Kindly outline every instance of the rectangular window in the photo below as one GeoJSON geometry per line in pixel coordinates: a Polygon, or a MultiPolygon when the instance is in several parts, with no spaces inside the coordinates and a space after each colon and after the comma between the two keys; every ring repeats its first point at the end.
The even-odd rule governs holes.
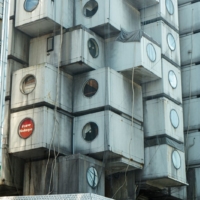
{"type": "Polygon", "coordinates": [[[53,51],[54,49],[54,37],[51,37],[47,38],[47,52],[53,51]]]}

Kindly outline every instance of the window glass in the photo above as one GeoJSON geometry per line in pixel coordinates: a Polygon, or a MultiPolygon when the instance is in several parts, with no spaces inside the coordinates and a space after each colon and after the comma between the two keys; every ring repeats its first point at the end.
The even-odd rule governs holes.
{"type": "Polygon", "coordinates": [[[177,78],[174,72],[175,71],[170,70],[168,76],[169,82],[172,88],[175,89],[177,86],[177,78]]]}
{"type": "Polygon", "coordinates": [[[146,48],[147,50],[147,54],[149,59],[153,62],[156,60],[156,53],[155,49],[153,45],[149,43],[146,48]]]}
{"type": "Polygon", "coordinates": [[[87,123],[84,127],[82,131],[82,135],[85,140],[89,142],[90,142],[94,140],[98,134],[98,125],[97,127],[96,123],[92,122],[88,122],[90,123],[87,123]]]}
{"type": "Polygon", "coordinates": [[[178,169],[181,167],[181,158],[179,153],[177,152],[179,151],[173,151],[172,156],[172,161],[175,168],[178,169]]]}
{"type": "Polygon", "coordinates": [[[53,51],[54,47],[54,37],[51,37],[47,38],[47,52],[53,51]]]}
{"type": "Polygon", "coordinates": [[[166,2],[166,7],[169,14],[172,15],[174,14],[174,6],[172,0],[166,0],[165,4],[166,2]]]}
{"type": "Polygon", "coordinates": [[[37,6],[39,2],[39,0],[25,0],[24,5],[24,9],[28,12],[30,12],[34,10],[37,6]]]}
{"type": "Polygon", "coordinates": [[[94,0],[89,0],[85,5],[83,9],[83,14],[87,17],[91,17],[96,14],[96,13],[98,9],[98,3],[94,0]]]}
{"type": "Polygon", "coordinates": [[[170,117],[171,123],[174,128],[177,128],[179,125],[179,118],[177,113],[173,108],[170,113],[170,117]]]}
{"type": "Polygon", "coordinates": [[[91,97],[96,94],[96,93],[98,89],[98,82],[96,80],[92,79],[91,79],[89,80],[88,80],[84,87],[84,91],[83,92],[86,97],[91,97]]]}
{"type": "Polygon", "coordinates": [[[22,93],[27,94],[31,93],[35,88],[36,86],[36,80],[35,76],[31,75],[27,75],[29,76],[26,76],[23,80],[21,84],[21,89],[22,93]]]}
{"type": "Polygon", "coordinates": [[[88,41],[88,48],[91,56],[94,58],[98,57],[99,53],[99,48],[97,42],[92,38],[91,37],[88,41]]]}
{"type": "Polygon", "coordinates": [[[98,184],[99,179],[98,176],[97,170],[93,167],[90,167],[87,171],[87,177],[88,185],[89,183],[90,187],[95,188],[98,184]]]}
{"type": "Polygon", "coordinates": [[[172,34],[170,32],[167,36],[167,40],[169,48],[173,51],[176,49],[176,43],[174,38],[172,34]]]}

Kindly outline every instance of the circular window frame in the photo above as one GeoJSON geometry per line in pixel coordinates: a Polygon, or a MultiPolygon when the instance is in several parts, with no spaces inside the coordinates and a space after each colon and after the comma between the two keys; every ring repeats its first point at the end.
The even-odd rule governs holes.
{"type": "Polygon", "coordinates": [[[169,47],[171,51],[175,51],[176,49],[176,42],[174,36],[173,37],[172,33],[168,33],[167,36],[167,41],[168,47],[169,47]],[[173,48],[175,49],[171,48],[169,41],[168,37],[169,39],[169,35],[171,35],[174,40],[175,47],[173,48]]]}
{"type": "Polygon", "coordinates": [[[84,141],[88,143],[91,143],[98,137],[99,133],[99,128],[96,122],[92,121],[88,121],[87,124],[86,122],[82,129],[82,134],[81,134],[84,141]],[[96,137],[92,140],[90,141],[86,140],[83,136],[83,130],[86,125],[90,123],[93,123],[97,126],[98,130],[96,137]]]}
{"type": "Polygon", "coordinates": [[[33,92],[35,89],[37,85],[37,80],[35,76],[36,75],[31,74],[27,74],[27,75],[23,77],[20,83],[20,92],[25,95],[27,95],[33,92]],[[31,92],[27,93],[24,92],[23,88],[23,84],[26,78],[30,76],[33,76],[35,79],[35,86],[31,92]]]}
{"type": "Polygon", "coordinates": [[[32,12],[33,11],[38,7],[40,0],[38,0],[38,2],[36,6],[34,6],[36,7],[31,10],[27,10],[25,7],[25,3],[26,5],[27,0],[25,0],[24,3],[24,10],[27,12],[32,12]]]}
{"type": "Polygon", "coordinates": [[[180,153],[176,150],[173,150],[172,154],[171,155],[172,162],[175,169],[179,170],[180,169],[182,164],[181,159],[180,153]],[[179,156],[180,160],[180,166],[177,168],[174,163],[173,156],[174,152],[177,152],[179,156]]]}
{"type": "Polygon", "coordinates": [[[87,1],[83,7],[82,12],[83,16],[87,18],[91,18],[95,16],[98,11],[99,7],[99,5],[97,1],[95,0],[91,0],[94,1],[96,2],[98,7],[96,12],[91,16],[86,16],[84,12],[84,11],[86,4],[87,4],[92,1],[90,0],[88,1],[87,1]]]}
{"type": "Polygon", "coordinates": [[[35,128],[35,124],[34,120],[28,117],[27,117],[23,119],[18,126],[18,133],[19,137],[25,140],[32,136],[34,132],[35,128]],[[31,120],[32,121],[34,126],[32,132],[32,134],[26,138],[23,138],[20,134],[19,132],[21,124],[26,120],[31,120]]]}
{"type": "Polygon", "coordinates": [[[86,81],[85,82],[82,89],[82,92],[85,98],[92,98],[98,93],[99,89],[99,84],[97,80],[93,78],[91,78],[86,81]],[[89,81],[93,80],[97,82],[98,88],[95,94],[89,97],[88,97],[84,94],[84,90],[86,85],[89,81]]]}
{"type": "Polygon", "coordinates": [[[171,69],[168,73],[168,79],[170,86],[174,89],[176,89],[178,85],[178,80],[176,75],[174,71],[172,70],[171,69]],[[169,75],[171,71],[172,73],[173,71],[174,76],[175,74],[176,80],[176,87],[173,87],[170,81],[169,75]]]}
{"type": "Polygon", "coordinates": [[[89,53],[92,58],[97,58],[99,55],[99,46],[97,42],[94,38],[89,38],[87,44],[88,49],[89,53]],[[94,43],[95,45],[96,48],[97,46],[97,55],[93,56],[92,55],[90,52],[89,47],[89,43],[91,39],[94,43]]]}
{"type": "Polygon", "coordinates": [[[149,59],[151,62],[155,62],[157,58],[156,52],[155,48],[152,43],[148,43],[146,47],[146,49],[147,55],[149,59]],[[148,53],[148,46],[152,46],[155,53],[155,60],[151,60],[151,59],[148,53]]]}
{"type": "Polygon", "coordinates": [[[93,189],[94,189],[98,186],[99,182],[99,175],[97,169],[93,166],[91,166],[87,168],[86,175],[87,182],[89,186],[93,189]],[[94,168],[97,174],[98,179],[97,182],[96,186],[94,186],[94,187],[90,185],[87,174],[88,174],[88,172],[90,168],[94,168]]]}
{"type": "Polygon", "coordinates": [[[171,124],[175,130],[176,129],[179,127],[180,121],[179,116],[176,110],[175,109],[171,109],[170,112],[170,120],[171,124]],[[174,126],[171,118],[171,112],[174,111],[175,111],[177,115],[178,119],[178,123],[177,127],[174,126]]]}
{"type": "Polygon", "coordinates": [[[174,15],[174,5],[172,1],[173,0],[165,0],[165,4],[167,11],[170,15],[174,15]],[[167,5],[167,1],[170,1],[173,7],[173,12],[171,13],[167,5]]]}

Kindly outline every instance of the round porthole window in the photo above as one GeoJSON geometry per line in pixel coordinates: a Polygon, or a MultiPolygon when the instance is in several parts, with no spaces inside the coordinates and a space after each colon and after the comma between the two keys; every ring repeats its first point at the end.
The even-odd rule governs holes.
{"type": "Polygon", "coordinates": [[[179,125],[179,118],[177,113],[173,108],[170,113],[170,117],[171,123],[174,128],[177,128],[179,125]]]}
{"type": "Polygon", "coordinates": [[[31,75],[27,75],[22,81],[20,85],[21,89],[20,87],[22,93],[24,94],[28,94],[30,93],[35,89],[36,85],[36,80],[35,76],[31,75]]]}
{"type": "Polygon", "coordinates": [[[180,169],[181,165],[181,158],[179,152],[178,154],[178,150],[177,152],[176,150],[172,152],[172,160],[173,164],[176,169],[180,169]]]}
{"type": "Polygon", "coordinates": [[[95,188],[97,187],[98,183],[99,180],[97,171],[94,167],[90,167],[87,171],[87,177],[88,185],[89,183],[90,187],[95,188]]]}
{"type": "Polygon", "coordinates": [[[83,12],[84,16],[89,17],[91,17],[95,15],[98,9],[98,3],[94,0],[89,0],[85,5],[83,8],[83,12]]]}
{"type": "Polygon", "coordinates": [[[167,0],[165,1],[167,10],[170,15],[173,15],[174,13],[174,6],[172,0],[167,0]]]}
{"type": "Polygon", "coordinates": [[[99,48],[97,42],[96,43],[95,39],[91,38],[88,40],[88,47],[90,54],[93,58],[97,58],[99,54],[99,48]]]}
{"type": "Polygon", "coordinates": [[[170,70],[168,74],[168,76],[169,82],[172,88],[175,89],[177,86],[177,78],[174,72],[175,71],[170,70]]]}
{"type": "Polygon", "coordinates": [[[39,0],[25,0],[24,4],[24,8],[27,12],[31,12],[38,6],[39,2],[39,0]]]}
{"type": "Polygon", "coordinates": [[[156,53],[155,49],[153,45],[149,43],[146,48],[148,57],[153,63],[156,59],[156,53]]]}
{"type": "Polygon", "coordinates": [[[84,87],[83,92],[86,97],[91,97],[96,94],[96,93],[98,90],[98,82],[96,80],[92,79],[91,79],[87,81],[84,87]]]}
{"type": "Polygon", "coordinates": [[[168,33],[167,38],[168,45],[171,50],[174,51],[176,48],[176,43],[174,38],[172,34],[170,33],[168,33]]]}
{"type": "Polygon", "coordinates": [[[85,126],[84,126],[82,131],[82,135],[84,139],[85,140],[89,142],[93,141],[97,136],[98,134],[98,125],[97,127],[96,123],[92,122],[87,123],[85,126]]]}
{"type": "Polygon", "coordinates": [[[26,119],[22,120],[18,128],[18,133],[21,138],[26,139],[31,136],[34,130],[34,124],[33,120],[29,118],[24,118],[26,119]]]}

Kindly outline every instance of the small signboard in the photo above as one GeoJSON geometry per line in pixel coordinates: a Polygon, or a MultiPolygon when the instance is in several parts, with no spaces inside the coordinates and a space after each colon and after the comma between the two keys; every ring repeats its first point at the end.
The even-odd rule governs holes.
{"type": "Polygon", "coordinates": [[[26,119],[22,120],[20,124],[18,129],[18,133],[21,138],[25,139],[29,138],[32,134],[34,130],[34,122],[33,120],[29,118],[24,118],[26,119]]]}

